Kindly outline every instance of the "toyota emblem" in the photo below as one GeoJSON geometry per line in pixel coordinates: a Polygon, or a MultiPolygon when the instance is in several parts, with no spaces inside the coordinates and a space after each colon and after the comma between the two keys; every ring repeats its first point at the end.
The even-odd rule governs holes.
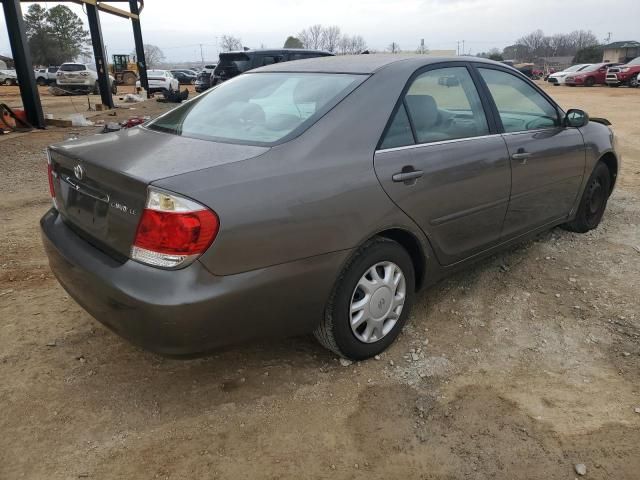
{"type": "Polygon", "coordinates": [[[84,176],[84,172],[85,174],[83,167],[79,164],[78,163],[73,169],[75,177],[79,180],[82,180],[84,176]]]}

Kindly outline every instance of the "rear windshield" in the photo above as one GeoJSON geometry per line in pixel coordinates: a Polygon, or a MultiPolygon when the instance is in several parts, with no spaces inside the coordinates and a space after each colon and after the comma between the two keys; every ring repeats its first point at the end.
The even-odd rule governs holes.
{"type": "Polygon", "coordinates": [[[70,72],[77,71],[83,71],[87,69],[86,65],[80,64],[64,64],[66,65],[62,65],[59,69],[61,71],[66,71],[70,72]]]}
{"type": "Polygon", "coordinates": [[[178,135],[208,140],[255,145],[271,145],[291,138],[310,126],[360,84],[366,77],[361,75],[307,73],[256,73],[239,76],[220,85],[209,92],[171,111],[148,124],[148,128],[178,135]]]}

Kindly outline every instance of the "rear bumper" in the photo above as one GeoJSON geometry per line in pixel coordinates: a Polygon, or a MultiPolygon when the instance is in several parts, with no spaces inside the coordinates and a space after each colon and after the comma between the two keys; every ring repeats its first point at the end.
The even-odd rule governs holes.
{"type": "Polygon", "coordinates": [[[222,346],[255,338],[293,335],[311,332],[322,317],[325,305],[339,271],[350,252],[342,251],[248,272],[226,276],[214,276],[198,261],[181,270],[170,271],[149,267],[133,261],[117,262],[79,237],[66,226],[54,208],[41,218],[42,238],[52,271],[65,291],[96,319],[132,343],[161,354],[180,355],[203,353],[222,346]]]}

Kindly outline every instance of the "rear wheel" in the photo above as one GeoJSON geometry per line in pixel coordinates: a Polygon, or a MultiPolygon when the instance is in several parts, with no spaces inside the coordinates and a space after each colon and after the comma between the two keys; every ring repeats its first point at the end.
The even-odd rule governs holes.
{"type": "Polygon", "coordinates": [[[397,337],[409,315],[413,300],[415,284],[415,275],[412,261],[405,249],[396,242],[379,236],[363,245],[345,267],[339,277],[326,307],[324,319],[313,333],[323,346],[344,357],[355,360],[366,359],[384,351],[397,337]]]}
{"type": "Polygon", "coordinates": [[[13,82],[10,78],[6,78],[3,83],[7,86],[11,86],[13,83],[13,82]]]}
{"type": "Polygon", "coordinates": [[[584,191],[574,220],[563,225],[564,229],[580,233],[584,233],[597,227],[599,224],[605,211],[611,188],[611,176],[608,168],[603,162],[598,162],[591,175],[584,191]]]}
{"type": "Polygon", "coordinates": [[[595,79],[592,77],[588,77],[585,81],[584,85],[587,87],[591,87],[594,86],[595,82],[595,79]]]}

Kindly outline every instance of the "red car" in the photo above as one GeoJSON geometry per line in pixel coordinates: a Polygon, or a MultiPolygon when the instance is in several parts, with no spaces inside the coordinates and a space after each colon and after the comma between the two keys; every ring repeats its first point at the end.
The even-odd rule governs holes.
{"type": "Polygon", "coordinates": [[[607,74],[606,79],[607,84],[612,87],[616,87],[623,85],[633,86],[637,81],[637,77],[640,72],[640,58],[639,56],[626,64],[610,69],[607,74]]]}
{"type": "Polygon", "coordinates": [[[605,85],[608,68],[613,66],[620,65],[617,63],[598,63],[590,66],[583,70],[570,74],[565,80],[565,84],[571,86],[575,86],[579,85],[589,87],[593,86],[596,84],[600,84],[605,85]]]}

